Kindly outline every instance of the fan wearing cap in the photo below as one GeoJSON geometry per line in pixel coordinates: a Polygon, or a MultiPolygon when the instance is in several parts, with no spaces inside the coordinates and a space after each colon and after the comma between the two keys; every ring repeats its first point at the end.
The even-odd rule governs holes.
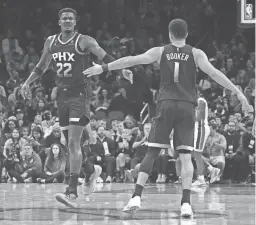
{"type": "MultiPolygon", "coordinates": [[[[95,39],[87,35],[81,34],[75,31],[77,12],[71,8],[64,8],[59,11],[59,19],[58,23],[62,32],[48,37],[45,42],[43,53],[39,62],[21,89],[21,93],[24,98],[29,98],[29,85],[35,80],[42,76],[51,62],[56,73],[55,79],[57,86],[57,105],[58,109],[59,123],[64,134],[69,148],[70,180],[68,187],[64,194],[60,193],[56,195],[56,199],[67,206],[72,207],[78,206],[74,201],[77,197],[77,191],[78,179],[82,163],[82,154],[80,144],[81,137],[85,126],[89,129],[90,113],[90,100],[91,94],[90,79],[84,76],[82,71],[89,67],[89,57],[90,52],[105,63],[114,62],[114,58],[109,55],[100,47],[95,39]]],[[[101,173],[102,169],[96,165],[94,166],[86,160],[83,164],[87,179],[84,186],[84,193],[87,195],[91,194],[94,190],[97,179],[101,173]]],[[[132,73],[128,70],[123,70],[123,75],[132,73]]]]}
{"type": "Polygon", "coordinates": [[[24,125],[27,125],[28,123],[24,114],[24,111],[22,109],[18,108],[17,110],[16,108],[15,115],[20,126],[20,127],[24,125]]]}

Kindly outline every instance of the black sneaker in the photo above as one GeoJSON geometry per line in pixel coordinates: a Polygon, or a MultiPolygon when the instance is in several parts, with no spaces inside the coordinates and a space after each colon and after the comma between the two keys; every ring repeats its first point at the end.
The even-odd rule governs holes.
{"type": "Polygon", "coordinates": [[[63,193],[57,193],[55,196],[56,200],[61,203],[69,207],[73,208],[77,208],[77,203],[73,201],[75,200],[79,197],[78,196],[76,192],[70,191],[69,187],[67,187],[65,192],[63,193]]]}

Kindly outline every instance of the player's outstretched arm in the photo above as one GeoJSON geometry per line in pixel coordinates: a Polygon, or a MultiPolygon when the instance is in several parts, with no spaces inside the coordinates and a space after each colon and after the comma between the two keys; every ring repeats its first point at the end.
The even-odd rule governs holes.
{"type": "Polygon", "coordinates": [[[30,98],[32,96],[29,96],[30,91],[29,90],[29,85],[34,81],[40,77],[47,69],[51,61],[52,56],[50,52],[50,45],[53,38],[53,36],[49,36],[45,42],[43,52],[39,62],[33,70],[21,89],[20,92],[24,99],[26,98],[30,98]]]}
{"type": "Polygon", "coordinates": [[[47,69],[51,61],[52,57],[51,53],[50,52],[50,44],[52,40],[53,37],[51,35],[50,38],[49,36],[45,42],[43,52],[39,62],[38,63],[34,69],[31,73],[29,77],[26,81],[25,83],[28,85],[32,83],[32,82],[40,77],[47,69]]]}
{"type": "Polygon", "coordinates": [[[124,57],[113,62],[108,64],[108,70],[116,70],[131,67],[137,65],[146,64],[150,64],[156,61],[158,61],[159,63],[162,53],[162,47],[155,47],[148,50],[148,51],[142,54],[135,56],[130,56],[124,57]]]}
{"type": "Polygon", "coordinates": [[[236,93],[238,98],[242,104],[244,109],[245,112],[247,107],[247,110],[249,105],[249,104],[246,98],[243,94],[227,77],[221,72],[217,69],[209,62],[207,57],[205,53],[202,50],[198,49],[194,49],[194,51],[193,53],[197,64],[202,71],[207,74],[214,80],[222,86],[227,89],[228,89],[234,93],[236,93]]]}
{"type": "MultiPolygon", "coordinates": [[[[101,48],[95,39],[91,37],[86,35],[82,35],[79,42],[80,48],[83,50],[87,50],[91,52],[93,54],[99,59],[103,61],[106,64],[115,61],[115,58],[108,54],[106,52],[103,48],[101,48]]],[[[129,70],[123,70],[122,73],[123,77],[128,80],[132,83],[133,82],[132,77],[132,72],[129,70]]]]}
{"type": "Polygon", "coordinates": [[[84,75],[91,76],[101,74],[102,72],[114,70],[118,70],[142,64],[149,64],[155,62],[155,61],[160,62],[161,57],[162,53],[162,47],[155,47],[140,55],[134,56],[130,56],[124,57],[108,64],[107,65],[103,65],[102,67],[96,64],[92,67],[84,71],[84,75]]]}

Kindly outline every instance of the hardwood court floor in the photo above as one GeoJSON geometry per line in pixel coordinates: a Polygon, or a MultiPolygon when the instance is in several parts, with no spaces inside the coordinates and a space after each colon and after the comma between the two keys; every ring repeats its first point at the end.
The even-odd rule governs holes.
{"type": "Polygon", "coordinates": [[[150,185],[146,186],[142,202],[142,210],[133,215],[123,213],[122,210],[128,200],[131,196],[134,186],[133,184],[114,184],[97,184],[97,190],[89,197],[83,197],[81,187],[79,187],[79,209],[74,209],[66,208],[55,201],[54,194],[58,191],[64,190],[65,186],[61,184],[49,184],[45,185],[31,184],[0,184],[0,225],[95,225],[107,224],[112,225],[189,225],[255,225],[255,187],[250,185],[221,185],[195,189],[192,195],[192,203],[195,215],[193,221],[180,220],[179,213],[181,190],[181,186],[172,184],[166,185],[150,185]]]}

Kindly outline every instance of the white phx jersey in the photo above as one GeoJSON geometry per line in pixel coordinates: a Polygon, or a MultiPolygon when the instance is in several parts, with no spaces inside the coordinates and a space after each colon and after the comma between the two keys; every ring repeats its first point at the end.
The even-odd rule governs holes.
{"type": "Polygon", "coordinates": [[[197,101],[198,104],[196,112],[196,121],[195,125],[194,142],[194,150],[197,151],[202,152],[204,149],[206,141],[210,133],[210,129],[208,123],[208,106],[207,101],[203,98],[199,97],[197,101]]]}

